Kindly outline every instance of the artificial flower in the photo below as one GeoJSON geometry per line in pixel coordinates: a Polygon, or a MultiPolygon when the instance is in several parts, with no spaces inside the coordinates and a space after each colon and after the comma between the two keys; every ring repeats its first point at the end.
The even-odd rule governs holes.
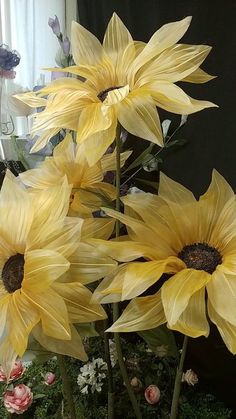
{"type": "Polygon", "coordinates": [[[232,353],[236,353],[236,207],[235,194],[224,178],[218,172],[213,171],[212,181],[206,193],[197,200],[189,190],[161,173],[160,179],[159,196],[147,193],[130,195],[122,199],[126,209],[126,215],[107,209],[107,214],[117,218],[127,226],[128,236],[122,237],[116,242],[104,242],[97,240],[96,245],[120,262],[129,262],[117,268],[116,274],[108,275],[97,288],[95,295],[103,302],[119,301],[132,299],[120,317],[110,330],[127,332],[154,328],[166,322],[168,327],[193,337],[209,334],[209,320],[215,323],[226,345],[232,353]],[[159,290],[152,295],[147,295],[148,288],[157,283],[164,272],[172,276],[164,282],[159,290]],[[141,257],[145,260],[130,262],[141,257]],[[146,296],[137,297],[146,292],[146,296]]]}
{"type": "Polygon", "coordinates": [[[56,380],[56,376],[55,374],[51,372],[47,372],[44,377],[44,383],[49,386],[53,385],[54,384],[56,380]]]}
{"type": "MultiPolygon", "coordinates": [[[[15,362],[11,371],[10,374],[8,381],[19,380],[17,379],[21,378],[25,371],[25,368],[21,361],[20,360],[15,362]]],[[[2,367],[0,365],[0,382],[7,382],[7,377],[2,367]]]]}
{"type": "MultiPolygon", "coordinates": [[[[73,22],[71,38],[72,54],[76,65],[61,70],[84,78],[85,80],[70,78],[58,79],[37,93],[40,97],[47,95],[45,111],[37,114],[32,132],[45,131],[43,136],[38,141],[31,151],[36,151],[43,147],[52,136],[62,128],[70,129],[77,132],[77,142],[84,148],[89,164],[93,165],[100,159],[114,139],[118,122],[129,132],[144,139],[163,146],[163,136],[158,113],[156,107],[178,114],[190,114],[215,105],[211,102],[192,99],[175,83],[184,80],[190,82],[204,82],[213,78],[198,68],[211,50],[210,46],[203,45],[193,45],[177,44],[187,30],[191,21],[190,17],[165,25],[155,32],[148,43],[136,42],[118,16],[114,13],[108,25],[102,45],[95,36],[78,23],[73,22]]],[[[35,101],[28,95],[18,97],[29,105],[34,106],[35,101]]]]}
{"type": "Polygon", "coordinates": [[[160,398],[161,395],[160,390],[156,385],[149,385],[145,390],[144,395],[147,402],[152,405],[156,404],[159,402],[160,398]]]}
{"type": "MultiPolygon", "coordinates": [[[[74,144],[71,134],[68,134],[64,140],[54,148],[53,157],[48,157],[36,168],[27,171],[21,174],[20,177],[24,184],[37,190],[43,190],[57,184],[62,183],[65,176],[66,175],[69,184],[72,185],[72,192],[70,198],[70,206],[69,215],[76,215],[82,217],[91,216],[92,212],[99,210],[102,205],[106,205],[116,198],[116,191],[114,186],[103,181],[105,173],[109,170],[115,170],[116,164],[116,158],[115,153],[105,155],[102,159],[93,166],[89,167],[86,158],[80,149],[81,147],[74,144]]],[[[126,159],[132,152],[124,152],[121,157],[121,163],[124,164],[126,159]]]]}
{"type": "MultiPolygon", "coordinates": [[[[0,362],[8,377],[17,356],[22,356],[27,348],[29,334],[32,333],[42,346],[51,351],[76,357],[83,360],[87,359],[80,336],[73,324],[89,322],[106,317],[104,310],[97,302],[91,303],[91,292],[83,285],[104,276],[105,271],[114,269],[114,263],[91,245],[81,241],[83,219],[66,217],[71,189],[65,179],[62,185],[33,194],[22,188],[16,178],[8,172],[4,180],[0,194],[0,267],[1,271],[0,288],[0,362]]],[[[83,236],[91,237],[91,227],[83,229],[83,236]]]]}
{"type": "Polygon", "coordinates": [[[182,382],[186,382],[189,386],[193,386],[198,383],[198,377],[196,373],[191,369],[189,369],[184,373],[182,375],[182,382]]]}
{"type": "Polygon", "coordinates": [[[33,399],[33,394],[28,386],[24,385],[25,384],[21,384],[16,386],[13,390],[8,390],[4,393],[3,398],[4,405],[8,412],[19,415],[22,414],[27,411],[30,406],[31,406],[33,399]]]}

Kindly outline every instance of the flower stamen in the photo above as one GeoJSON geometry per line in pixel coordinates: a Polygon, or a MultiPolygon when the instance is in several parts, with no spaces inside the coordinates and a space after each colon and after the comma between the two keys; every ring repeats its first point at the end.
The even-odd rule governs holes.
{"type": "Polygon", "coordinates": [[[199,270],[203,270],[211,274],[213,273],[217,266],[222,263],[222,259],[221,255],[217,249],[211,246],[206,243],[195,243],[193,244],[184,246],[182,250],[179,252],[178,257],[183,260],[187,267],[188,268],[199,270]]]}
{"type": "Polygon", "coordinates": [[[124,86],[113,86],[115,87],[111,87],[101,91],[97,96],[101,102],[105,102],[103,101],[105,100],[107,96],[110,91],[122,88],[124,86]]]}
{"type": "Polygon", "coordinates": [[[22,280],[23,282],[24,272],[24,255],[22,254],[17,253],[17,254],[10,257],[6,262],[3,268],[2,273],[2,280],[5,288],[8,293],[12,293],[21,288],[22,280]]]}

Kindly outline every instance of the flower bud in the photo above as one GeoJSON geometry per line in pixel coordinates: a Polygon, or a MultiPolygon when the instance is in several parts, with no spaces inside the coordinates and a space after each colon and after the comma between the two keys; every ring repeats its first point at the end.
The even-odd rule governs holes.
{"type": "Polygon", "coordinates": [[[145,396],[145,398],[148,403],[153,405],[154,404],[158,403],[160,399],[160,392],[159,388],[155,385],[149,385],[146,389],[144,394],[145,396]]]}
{"type": "Polygon", "coordinates": [[[182,378],[182,382],[186,382],[189,386],[193,386],[198,383],[198,377],[196,373],[191,369],[190,369],[185,372],[187,373],[183,373],[182,378]]]}
{"type": "Polygon", "coordinates": [[[53,19],[54,18],[49,18],[48,23],[48,24],[51,28],[54,34],[58,37],[60,37],[61,32],[60,28],[60,24],[57,16],[55,14],[55,18],[53,19]]]}
{"type": "Polygon", "coordinates": [[[44,379],[44,383],[49,386],[55,383],[56,379],[56,377],[54,373],[50,372],[49,372],[45,374],[44,379]]]}
{"type": "Polygon", "coordinates": [[[134,392],[138,392],[137,393],[141,390],[142,386],[142,382],[136,377],[133,377],[130,382],[131,387],[133,388],[134,392]]]}

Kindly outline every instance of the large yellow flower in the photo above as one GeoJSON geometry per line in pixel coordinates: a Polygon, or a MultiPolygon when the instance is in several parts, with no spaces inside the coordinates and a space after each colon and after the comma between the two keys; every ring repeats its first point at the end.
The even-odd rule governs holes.
{"type": "MultiPolygon", "coordinates": [[[[14,177],[8,174],[5,178],[0,194],[0,268],[1,272],[0,285],[0,362],[9,371],[17,355],[22,356],[27,348],[28,337],[31,332],[40,343],[51,351],[73,356],[86,361],[86,356],[80,336],[72,324],[94,321],[105,317],[105,312],[97,302],[91,303],[91,293],[84,285],[103,276],[114,268],[114,262],[92,246],[80,240],[81,228],[84,220],[66,217],[71,189],[65,180],[63,184],[44,191],[40,191],[37,195],[31,194],[22,188],[14,177]]],[[[87,236],[91,238],[90,229],[87,236]]],[[[86,237],[86,230],[82,234],[86,237]]]]}
{"type": "Polygon", "coordinates": [[[86,156],[90,165],[94,164],[98,161],[115,138],[117,121],[129,132],[137,136],[162,146],[163,140],[160,122],[156,107],[178,114],[190,114],[215,105],[211,102],[192,99],[179,87],[175,83],[181,81],[186,81],[196,83],[203,83],[213,78],[199,68],[210,51],[211,47],[204,45],[193,45],[177,44],[189,27],[192,18],[188,17],[183,20],[165,25],[155,32],[147,44],[134,41],[129,32],[118,16],[114,13],[108,25],[102,46],[95,36],[78,23],[72,22],[72,40],[71,38],[73,57],[76,65],[62,70],[85,78],[84,82],[74,78],[63,78],[55,81],[35,94],[30,93],[20,97],[26,103],[31,106],[46,106],[44,111],[37,114],[33,129],[33,133],[43,130],[43,134],[32,149],[36,151],[43,147],[50,137],[56,133],[62,128],[67,128],[77,132],[77,141],[86,151],[86,156]],[[47,100],[41,97],[47,95],[47,100]]]}
{"type": "MultiPolygon", "coordinates": [[[[115,200],[116,195],[116,191],[114,186],[109,183],[103,181],[105,175],[107,171],[115,170],[116,166],[116,158],[115,153],[105,155],[102,159],[93,166],[88,166],[87,160],[81,151],[79,146],[75,145],[69,133],[64,140],[54,148],[53,157],[48,157],[36,168],[32,169],[20,174],[20,177],[24,184],[37,190],[41,190],[62,183],[66,174],[69,185],[72,185],[72,194],[71,194],[69,215],[76,215],[82,217],[86,217],[91,216],[94,211],[99,210],[102,205],[107,205],[109,201],[115,200]]],[[[121,154],[121,164],[123,165],[131,153],[130,151],[121,154]]]]}
{"type": "Polygon", "coordinates": [[[128,263],[121,265],[115,273],[107,276],[97,288],[95,295],[102,303],[133,299],[110,330],[123,332],[150,329],[166,322],[171,329],[177,330],[192,337],[209,334],[209,319],[216,325],[226,345],[232,353],[236,354],[236,202],[234,192],[221,175],[214,171],[212,181],[206,193],[197,201],[191,192],[161,173],[159,196],[146,193],[127,196],[123,200],[127,211],[124,215],[108,209],[107,213],[117,218],[127,226],[129,237],[123,237],[117,242],[103,242],[98,240],[96,244],[117,260],[128,263]],[[137,297],[159,280],[163,273],[172,275],[154,295],[137,297]],[[141,257],[146,260],[129,262],[141,257]]]}

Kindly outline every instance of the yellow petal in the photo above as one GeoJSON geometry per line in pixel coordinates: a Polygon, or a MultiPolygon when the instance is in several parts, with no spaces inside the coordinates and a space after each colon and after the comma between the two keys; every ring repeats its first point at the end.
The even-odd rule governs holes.
{"type": "Polygon", "coordinates": [[[116,13],[113,13],[112,17],[109,22],[106,30],[103,42],[103,46],[105,51],[112,61],[115,66],[120,57],[129,43],[132,42],[132,37],[126,27],[116,13]]]}
{"type": "Polygon", "coordinates": [[[212,76],[207,73],[200,68],[198,68],[192,73],[188,75],[188,76],[181,80],[182,81],[193,83],[204,83],[216,78],[216,76],[212,76]]]}
{"type": "Polygon", "coordinates": [[[113,231],[114,231],[115,221],[114,219],[106,218],[88,218],[84,221],[82,229],[82,240],[87,240],[91,238],[96,238],[100,239],[107,240],[109,239],[113,231]]]}
{"type": "Polygon", "coordinates": [[[80,242],[77,250],[70,258],[71,265],[70,270],[70,281],[78,281],[83,284],[86,284],[102,278],[103,277],[114,270],[117,265],[117,263],[105,254],[95,247],[87,243],[80,242]]]}
{"type": "Polygon", "coordinates": [[[165,313],[169,326],[171,327],[176,324],[179,318],[188,305],[190,299],[194,293],[198,291],[205,286],[211,279],[211,275],[204,271],[197,270],[191,269],[184,269],[166,281],[163,285],[161,291],[163,305],[165,313]]]}
{"type": "Polygon", "coordinates": [[[96,164],[100,158],[104,155],[108,148],[115,139],[117,121],[115,120],[108,129],[101,131],[97,132],[89,137],[85,138],[87,139],[81,143],[81,147],[82,151],[86,156],[89,166],[92,166],[96,164]]]}
{"type": "Polygon", "coordinates": [[[0,229],[1,235],[6,242],[10,244],[12,248],[12,252],[24,254],[27,237],[31,228],[34,215],[34,210],[32,207],[32,202],[30,197],[26,190],[22,188],[20,184],[12,174],[7,173],[4,179],[0,194],[0,213],[1,225],[0,229]]]}
{"type": "Polygon", "coordinates": [[[177,44],[165,50],[146,67],[145,67],[139,71],[135,86],[139,87],[149,82],[156,80],[166,81],[174,83],[181,80],[185,77],[194,72],[202,63],[210,52],[211,47],[204,45],[193,45],[177,44]]]}
{"type": "MultiPolygon", "coordinates": [[[[112,152],[114,153],[109,153],[103,156],[101,160],[101,164],[103,173],[110,171],[116,170],[116,149],[112,152]]],[[[120,161],[121,167],[123,167],[127,159],[129,158],[133,151],[129,150],[126,151],[122,153],[121,152],[120,161]]]]}
{"type": "Polygon", "coordinates": [[[52,250],[42,249],[37,249],[25,253],[24,278],[21,286],[25,289],[34,290],[34,292],[46,290],[55,280],[68,270],[70,265],[68,261],[60,254],[52,250]]]}
{"type": "Polygon", "coordinates": [[[200,111],[206,108],[213,107],[217,107],[217,105],[211,102],[202,100],[196,100],[187,95],[181,88],[172,83],[167,82],[163,81],[155,81],[146,85],[146,87],[149,91],[155,102],[156,106],[177,114],[182,114],[186,115],[200,111]]]}
{"type": "Polygon", "coordinates": [[[33,330],[32,333],[35,339],[46,349],[51,352],[57,353],[69,356],[85,361],[88,359],[84,349],[82,341],[78,333],[73,325],[71,325],[71,340],[67,341],[61,341],[63,340],[53,338],[45,335],[43,332],[41,325],[37,325],[33,330]]]}
{"type": "Polygon", "coordinates": [[[178,205],[182,205],[190,203],[194,203],[197,201],[196,200],[192,192],[190,191],[182,185],[180,183],[176,182],[167,176],[162,172],[161,171],[160,178],[159,187],[158,191],[158,195],[165,200],[168,201],[172,202],[178,205]]]}
{"type": "Polygon", "coordinates": [[[37,96],[35,92],[26,92],[28,93],[18,94],[13,96],[29,106],[34,108],[39,107],[43,107],[47,105],[47,99],[37,96]]]}
{"type": "Polygon", "coordinates": [[[135,95],[129,96],[124,99],[117,107],[117,115],[118,119],[121,124],[126,130],[132,134],[157,144],[160,146],[163,146],[163,137],[159,117],[154,104],[151,99],[139,97],[137,91],[135,95]]]}
{"type": "Polygon", "coordinates": [[[33,146],[31,147],[30,152],[31,153],[35,153],[39,151],[43,148],[44,148],[51,138],[58,134],[60,130],[60,127],[55,127],[57,128],[46,129],[39,137],[33,146]]]}
{"type": "Polygon", "coordinates": [[[30,303],[34,307],[35,307],[40,315],[40,320],[41,318],[43,332],[48,336],[53,337],[57,339],[70,340],[71,336],[67,310],[64,302],[62,298],[55,293],[52,289],[47,289],[45,292],[37,293],[24,290],[21,290],[25,297],[30,303]]]}
{"type": "Polygon", "coordinates": [[[102,109],[104,111],[106,111],[106,107],[109,106],[119,104],[117,103],[121,102],[128,96],[129,92],[129,85],[126,84],[125,86],[118,88],[112,90],[108,92],[106,97],[103,102],[102,109]]]}
{"type": "Polygon", "coordinates": [[[70,77],[66,77],[64,78],[60,78],[55,80],[49,84],[38,91],[37,94],[44,96],[53,93],[57,93],[61,91],[63,89],[74,91],[79,90],[77,91],[81,91],[84,97],[89,95],[92,91],[90,87],[79,79],[70,77]]]}
{"type": "Polygon", "coordinates": [[[205,291],[204,287],[194,294],[190,299],[187,308],[184,310],[176,324],[175,324],[170,328],[176,330],[185,335],[195,338],[203,335],[207,337],[210,330],[206,315],[205,291]]]}
{"type": "Polygon", "coordinates": [[[217,327],[220,333],[223,340],[230,352],[232,352],[235,356],[236,352],[236,327],[229,322],[223,319],[214,309],[211,303],[209,301],[208,306],[208,310],[209,316],[211,320],[217,327]]]}
{"type": "Polygon", "coordinates": [[[9,338],[10,337],[5,338],[1,339],[0,342],[0,364],[7,378],[8,379],[9,379],[12,369],[17,357],[19,354],[15,351],[13,346],[9,338]]]}
{"type": "Polygon", "coordinates": [[[9,336],[12,346],[19,356],[23,355],[27,347],[28,337],[33,327],[39,322],[40,318],[39,314],[37,310],[30,302],[25,296],[21,290],[17,290],[10,296],[12,297],[9,302],[10,328],[9,332],[9,336]]]}
{"type": "Polygon", "coordinates": [[[135,331],[148,330],[157,327],[166,322],[166,320],[160,296],[160,292],[159,292],[151,296],[143,297],[139,297],[132,300],[128,305],[119,318],[107,331],[112,332],[131,332],[135,331]]]}
{"type": "Polygon", "coordinates": [[[102,48],[101,44],[96,37],[77,22],[73,21],[71,28],[71,41],[72,53],[74,60],[77,65],[95,65],[100,63],[102,56],[102,48]]]}
{"type": "Polygon", "coordinates": [[[169,273],[173,274],[179,271],[185,267],[185,264],[179,259],[175,257],[171,256],[165,260],[148,262],[136,262],[128,264],[125,272],[123,285],[122,290],[122,300],[131,299],[140,295],[159,280],[163,273],[169,273]]]}
{"type": "Polygon", "coordinates": [[[75,283],[54,283],[53,288],[64,300],[66,304],[70,321],[70,322],[75,323],[85,323],[103,319],[106,318],[106,313],[100,304],[91,301],[92,293],[85,287],[82,284],[74,282],[75,283]]]}
{"type": "Polygon", "coordinates": [[[148,259],[154,260],[158,258],[158,254],[156,250],[150,245],[145,244],[141,242],[136,242],[128,240],[122,241],[124,240],[118,241],[110,241],[91,239],[88,241],[92,244],[102,252],[108,255],[118,261],[123,262],[128,262],[139,258],[144,257],[148,259]]]}
{"type": "Polygon", "coordinates": [[[143,66],[156,56],[166,49],[170,47],[179,41],[185,33],[189,26],[191,21],[191,17],[187,17],[181,21],[173,22],[169,23],[163,26],[153,34],[149,41],[134,61],[129,73],[130,80],[134,80],[135,76],[141,67],[143,66]]]}
{"type": "Polygon", "coordinates": [[[207,292],[211,303],[215,310],[221,317],[229,322],[235,326],[236,326],[236,318],[235,314],[236,308],[236,286],[235,275],[227,275],[217,269],[212,275],[212,280],[207,286],[207,292]]]}

